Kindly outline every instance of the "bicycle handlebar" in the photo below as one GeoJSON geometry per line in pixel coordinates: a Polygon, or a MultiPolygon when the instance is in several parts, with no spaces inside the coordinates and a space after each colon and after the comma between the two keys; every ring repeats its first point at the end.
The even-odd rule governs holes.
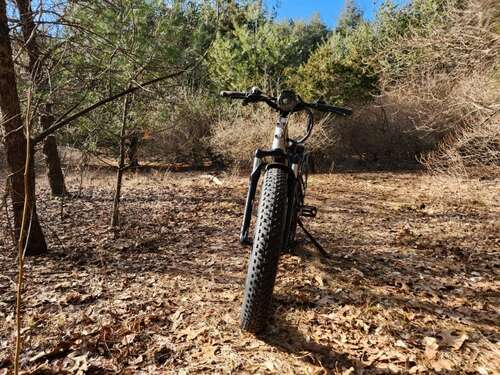
{"type": "Polygon", "coordinates": [[[268,105],[275,110],[279,110],[278,106],[277,106],[275,97],[270,97],[261,93],[259,89],[253,87],[252,90],[248,92],[226,91],[221,91],[220,94],[221,96],[226,97],[233,99],[243,99],[243,106],[249,103],[264,102],[268,105]]]}
{"type": "MultiPolygon", "coordinates": [[[[276,98],[263,95],[260,91],[256,92],[249,92],[227,91],[221,91],[220,94],[222,97],[226,97],[232,99],[241,99],[246,101],[246,103],[251,102],[257,102],[261,101],[265,102],[269,105],[274,109],[278,109],[276,98]]],[[[300,102],[297,106],[297,110],[301,110],[305,107],[319,111],[332,113],[343,116],[347,116],[353,113],[352,109],[346,108],[333,106],[320,101],[309,103],[304,102],[299,98],[300,102]]]]}
{"type": "Polygon", "coordinates": [[[221,91],[220,94],[220,96],[235,99],[244,99],[246,98],[248,94],[243,92],[231,91],[221,91]]]}
{"type": "Polygon", "coordinates": [[[348,108],[338,107],[326,104],[327,103],[316,101],[318,102],[308,103],[304,103],[307,107],[318,110],[324,112],[328,112],[343,116],[348,116],[352,115],[353,111],[352,110],[348,108]]]}

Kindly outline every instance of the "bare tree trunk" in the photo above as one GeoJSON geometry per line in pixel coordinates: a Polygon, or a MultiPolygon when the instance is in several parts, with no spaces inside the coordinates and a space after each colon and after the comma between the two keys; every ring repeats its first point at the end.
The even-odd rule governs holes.
{"type": "Polygon", "coordinates": [[[123,108],[122,125],[120,135],[119,157],[114,200],[113,199],[112,213],[111,226],[116,228],[119,224],[119,206],[121,195],[122,179],[125,168],[125,159],[126,147],[125,143],[126,139],[126,130],[127,120],[129,105],[129,95],[124,95],[123,108]]]}
{"type": "MultiPolygon", "coordinates": [[[[0,0],[0,109],[2,113],[3,125],[5,132],[5,140],[7,164],[10,175],[10,192],[14,215],[15,233],[19,237],[23,219],[23,211],[25,192],[23,170],[26,160],[26,138],[23,132],[23,125],[13,60],[6,12],[6,0],[0,0]]],[[[30,204],[30,211],[27,235],[23,245],[28,241],[26,249],[26,255],[37,255],[47,252],[47,245],[37,216],[35,191],[33,162],[30,162],[30,184],[28,193],[30,204]]]]}
{"type": "Polygon", "coordinates": [[[130,136],[129,139],[129,143],[127,151],[128,165],[129,168],[136,168],[140,167],[138,158],[139,138],[138,131],[134,130],[130,136]]]}
{"type": "MultiPolygon", "coordinates": [[[[48,173],[48,178],[52,194],[58,196],[64,196],[67,192],[64,177],[61,166],[61,163],[56,140],[55,135],[50,135],[44,140],[43,151],[46,157],[48,173]]],[[[53,117],[50,104],[46,104],[46,113],[42,113],[39,119],[41,127],[44,130],[51,126],[54,122],[54,117],[53,117]]]]}
{"type": "MultiPolygon", "coordinates": [[[[30,0],[16,0],[20,15],[23,37],[29,57],[29,69],[33,85],[37,88],[38,92],[43,93],[48,93],[47,79],[43,76],[42,71],[43,66],[36,31],[30,0]]],[[[48,171],[48,178],[52,193],[57,196],[64,195],[67,191],[66,189],[60,161],[56,138],[52,136],[46,138],[44,142],[43,149],[46,159],[48,171]]],[[[40,115],[40,123],[42,130],[45,130],[53,124],[54,118],[51,105],[47,104],[45,108],[45,113],[40,115]]]]}

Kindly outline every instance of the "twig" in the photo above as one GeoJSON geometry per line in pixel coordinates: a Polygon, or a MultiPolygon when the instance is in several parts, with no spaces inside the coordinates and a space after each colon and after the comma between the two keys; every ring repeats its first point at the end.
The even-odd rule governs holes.
{"type": "MultiPolygon", "coordinates": [[[[7,137],[14,133],[19,131],[22,130],[23,126],[24,125],[22,125],[17,128],[11,130],[4,135],[3,138],[5,141],[7,138],[7,137]]],[[[0,124],[1,125],[2,125],[7,122],[12,120],[19,116],[19,114],[13,116],[12,117],[7,119],[1,123],[0,124]]]]}
{"type": "Polygon", "coordinates": [[[20,354],[21,346],[21,327],[22,323],[21,308],[22,291],[24,272],[24,251],[27,247],[29,239],[29,235],[25,237],[27,213],[30,209],[29,194],[30,177],[29,173],[30,169],[31,151],[31,146],[30,125],[31,121],[30,117],[31,95],[31,87],[28,91],[28,99],[25,124],[26,128],[26,157],[24,175],[24,202],[22,219],[18,242],[18,274],[16,300],[16,342],[14,368],[14,374],[19,375],[20,354]]]}
{"type": "Polygon", "coordinates": [[[65,252],[63,253],[67,253],[66,249],[63,242],[62,241],[55,230],[50,227],[50,225],[46,225],[45,228],[47,228],[56,239],[61,247],[61,249],[65,252]]]}
{"type": "Polygon", "coordinates": [[[14,250],[15,249],[17,245],[17,241],[15,236],[15,232],[12,224],[10,215],[9,214],[8,206],[6,204],[5,208],[5,212],[7,220],[7,229],[11,237],[11,238],[14,250]]]}

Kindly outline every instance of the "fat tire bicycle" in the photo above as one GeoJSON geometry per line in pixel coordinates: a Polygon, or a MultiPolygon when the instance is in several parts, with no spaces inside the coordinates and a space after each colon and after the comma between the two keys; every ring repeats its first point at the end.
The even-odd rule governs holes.
{"type": "Polygon", "coordinates": [[[351,109],[332,106],[320,101],[307,103],[291,90],[283,90],[277,98],[263,94],[258,88],[254,87],[249,92],[221,91],[220,96],[228,98],[242,100],[244,104],[263,102],[279,113],[271,149],[267,150],[258,149],[255,153],[252,171],[250,175],[240,239],[241,244],[253,246],[248,264],[243,301],[240,318],[240,329],[253,333],[260,333],[265,327],[268,321],[280,255],[294,247],[297,228],[299,225],[320,250],[324,252],[321,247],[303,226],[300,217],[316,217],[317,208],[304,204],[308,175],[308,160],[309,156],[304,144],[310,136],[314,126],[313,111],[327,112],[343,116],[352,114],[351,109]],[[288,121],[290,114],[304,111],[307,115],[306,131],[304,136],[297,140],[288,138],[288,121]],[[253,207],[258,183],[264,169],[264,176],[258,208],[253,240],[249,239],[249,233],[253,207]]]}

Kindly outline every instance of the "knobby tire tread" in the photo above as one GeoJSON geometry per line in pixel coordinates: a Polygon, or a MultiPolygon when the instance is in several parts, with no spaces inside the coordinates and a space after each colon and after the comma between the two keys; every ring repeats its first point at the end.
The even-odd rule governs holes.
{"type": "Polygon", "coordinates": [[[252,250],[248,266],[244,296],[240,319],[240,326],[243,330],[254,333],[258,333],[264,329],[269,317],[273,291],[278,267],[279,258],[283,247],[287,205],[288,177],[287,171],[277,168],[271,168],[266,173],[264,180],[258,211],[252,250]]]}

